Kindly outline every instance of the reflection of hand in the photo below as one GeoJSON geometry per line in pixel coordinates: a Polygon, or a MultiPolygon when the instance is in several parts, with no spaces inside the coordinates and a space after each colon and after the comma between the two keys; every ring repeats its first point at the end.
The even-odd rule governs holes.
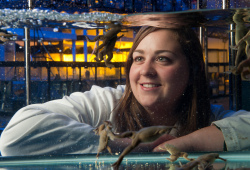
{"type": "Polygon", "coordinates": [[[250,77],[250,58],[247,59],[243,61],[238,65],[236,73],[239,74],[241,73],[243,79],[249,79],[250,77]],[[248,69],[245,69],[246,68],[248,69]]]}

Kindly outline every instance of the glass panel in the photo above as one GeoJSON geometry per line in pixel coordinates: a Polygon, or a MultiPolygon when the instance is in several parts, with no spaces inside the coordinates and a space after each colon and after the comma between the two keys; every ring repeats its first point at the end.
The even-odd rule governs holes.
{"type": "MultiPolygon", "coordinates": [[[[99,169],[112,169],[112,165],[118,158],[118,156],[109,156],[111,155],[100,156],[98,160],[96,159],[95,154],[83,154],[79,155],[67,155],[57,156],[53,155],[47,156],[34,156],[30,157],[25,156],[21,157],[0,157],[0,168],[13,169],[45,169],[90,169],[94,170],[99,169]]],[[[181,163],[183,165],[188,163],[184,158],[180,158],[176,161],[172,163],[165,159],[171,156],[167,153],[141,153],[139,154],[135,153],[131,153],[125,157],[119,168],[120,169],[133,169],[131,170],[140,169],[150,170],[155,169],[169,169],[181,167],[180,166],[181,163]]],[[[230,152],[226,153],[224,152],[218,153],[222,158],[228,160],[225,162],[221,160],[217,159],[212,165],[214,169],[239,169],[243,167],[246,169],[250,168],[250,161],[249,152],[230,152]]],[[[196,159],[200,156],[207,153],[189,153],[188,157],[196,159]]]]}
{"type": "MultiPolygon", "coordinates": [[[[158,26],[171,26],[186,24],[193,27],[207,26],[210,38],[208,42],[208,74],[211,96],[216,98],[216,104],[220,104],[218,97],[222,96],[226,98],[229,93],[229,74],[223,73],[229,70],[229,56],[231,52],[229,45],[228,34],[236,30],[228,30],[228,24],[233,23],[232,18],[237,9],[219,10],[206,10],[210,9],[222,9],[222,1],[210,1],[202,0],[198,5],[196,0],[117,0],[67,0],[63,1],[55,0],[33,0],[33,8],[29,11],[27,1],[15,0],[2,0],[0,4],[0,27],[17,35],[17,39],[5,43],[1,41],[0,50],[0,59],[1,63],[0,72],[0,100],[1,108],[0,127],[2,131],[15,112],[26,105],[25,58],[25,43],[29,40],[24,38],[24,27],[29,28],[30,34],[30,55],[31,59],[30,74],[31,78],[30,87],[30,104],[43,103],[51,100],[58,99],[77,91],[84,92],[90,90],[92,85],[116,87],[117,85],[124,84],[126,80],[124,64],[127,59],[128,53],[133,43],[134,36],[143,20],[149,16],[148,23],[158,26]],[[112,50],[113,56],[111,61],[116,67],[107,69],[104,62],[96,62],[95,58],[102,49],[96,52],[97,45],[105,42],[102,38],[97,42],[87,42],[83,34],[89,35],[92,39],[99,35],[105,35],[106,23],[110,21],[121,21],[124,27],[118,35],[125,34],[123,38],[118,40],[112,50]],[[122,20],[126,16],[140,18],[130,23],[122,20]],[[189,9],[195,9],[199,6],[202,10],[198,11],[189,9]],[[142,12],[152,12],[156,13],[146,15],[142,12]],[[100,11],[107,10],[108,13],[92,11],[100,11]],[[142,15],[132,15],[138,12],[142,15]],[[176,22],[170,22],[173,17],[176,22]],[[166,12],[159,14],[155,12],[166,12]]],[[[113,156],[103,153],[97,161],[95,154],[68,155],[56,156],[0,157],[0,168],[20,168],[33,169],[40,168],[65,169],[69,168],[98,169],[111,169],[111,165],[118,159],[117,153],[113,156]]],[[[125,157],[121,167],[127,169],[166,169],[180,166],[179,162],[171,163],[165,159],[170,154],[162,153],[131,153],[125,157]]],[[[224,152],[220,155],[225,158],[228,162],[216,161],[214,166],[218,169],[250,168],[249,161],[249,152],[224,152]]],[[[235,1],[230,1],[230,7],[248,7],[248,1],[235,1]]],[[[243,83],[245,90],[242,98],[249,101],[249,84],[243,83]]],[[[202,153],[190,153],[190,157],[196,158],[202,153]]],[[[249,103],[244,101],[242,105],[249,108],[249,103]]],[[[180,159],[181,163],[186,164],[186,160],[180,159]]]]}

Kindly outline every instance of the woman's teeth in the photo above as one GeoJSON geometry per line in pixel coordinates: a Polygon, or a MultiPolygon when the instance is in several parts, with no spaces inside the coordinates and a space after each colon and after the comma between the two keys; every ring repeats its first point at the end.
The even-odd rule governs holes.
{"type": "Polygon", "coordinates": [[[144,87],[150,88],[159,86],[160,85],[152,84],[142,84],[143,88],[144,87]]]}

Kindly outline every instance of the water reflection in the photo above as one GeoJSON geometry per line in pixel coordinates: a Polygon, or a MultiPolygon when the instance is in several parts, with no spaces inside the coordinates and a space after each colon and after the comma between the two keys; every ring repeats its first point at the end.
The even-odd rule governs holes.
{"type": "Polygon", "coordinates": [[[124,26],[138,26],[149,25],[159,27],[169,28],[185,26],[189,25],[194,26],[199,26],[203,25],[208,26],[224,26],[233,23],[232,17],[236,11],[241,13],[244,17],[244,21],[249,24],[250,20],[250,10],[246,8],[247,9],[237,9],[215,10],[204,10],[176,12],[154,12],[139,14],[132,14],[126,15],[103,12],[83,13],[76,13],[72,14],[64,12],[58,12],[54,10],[42,10],[38,9],[28,10],[23,9],[19,10],[15,9],[0,9],[0,28],[23,28],[24,26],[29,27],[37,27],[70,28],[74,28],[78,27],[87,29],[101,27],[106,23],[111,22],[122,22],[124,26]]]}
{"type": "Polygon", "coordinates": [[[19,10],[15,9],[14,10],[10,9],[1,9],[0,12],[0,27],[5,28],[15,28],[32,27],[30,28],[37,27],[50,27],[67,28],[71,28],[76,27],[80,24],[82,28],[83,26],[83,21],[85,25],[84,28],[96,28],[96,24],[94,23],[101,22],[105,22],[118,21],[123,18],[123,15],[117,14],[105,13],[107,12],[100,13],[102,12],[84,13],[81,14],[77,13],[71,14],[64,12],[59,12],[52,10],[42,10],[38,9],[28,10],[23,9],[19,10]]]}
{"type": "Polygon", "coordinates": [[[226,12],[221,15],[219,14],[222,11],[218,10],[220,11],[215,11],[219,13],[218,14],[213,13],[215,16],[209,16],[212,14],[211,13],[206,11],[200,12],[201,11],[193,12],[173,13],[151,13],[140,15],[141,14],[135,15],[129,15],[124,18],[123,21],[128,22],[128,25],[133,26],[141,26],[148,25],[157,27],[170,28],[177,28],[185,26],[200,26],[206,24],[204,23],[208,24],[209,21],[214,20],[214,18],[217,18],[217,20],[219,20],[226,17],[226,18],[230,18],[233,12],[231,11],[224,11],[226,12]],[[219,17],[214,17],[217,16],[219,17]]]}
{"type": "Polygon", "coordinates": [[[192,27],[201,26],[214,26],[218,27],[223,26],[227,26],[230,24],[234,23],[233,18],[233,17],[236,12],[240,13],[244,16],[243,21],[247,23],[249,23],[250,14],[250,10],[248,9],[229,9],[225,10],[208,10],[188,11],[176,13],[145,13],[141,14],[129,15],[124,17],[123,20],[125,23],[126,21],[129,26],[141,26],[148,25],[157,27],[170,28],[178,28],[184,26],[194,26],[192,27]]]}

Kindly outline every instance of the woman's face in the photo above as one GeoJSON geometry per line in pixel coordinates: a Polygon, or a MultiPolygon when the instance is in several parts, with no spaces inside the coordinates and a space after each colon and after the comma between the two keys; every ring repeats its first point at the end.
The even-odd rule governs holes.
{"type": "Polygon", "coordinates": [[[130,71],[129,77],[131,85],[132,90],[134,95],[140,104],[147,109],[152,111],[156,111],[160,109],[168,108],[175,109],[175,105],[178,100],[183,93],[188,83],[189,79],[189,68],[186,57],[182,51],[181,47],[175,36],[171,30],[159,30],[149,34],[140,42],[138,46],[135,50],[132,55],[133,61],[130,71]]]}

